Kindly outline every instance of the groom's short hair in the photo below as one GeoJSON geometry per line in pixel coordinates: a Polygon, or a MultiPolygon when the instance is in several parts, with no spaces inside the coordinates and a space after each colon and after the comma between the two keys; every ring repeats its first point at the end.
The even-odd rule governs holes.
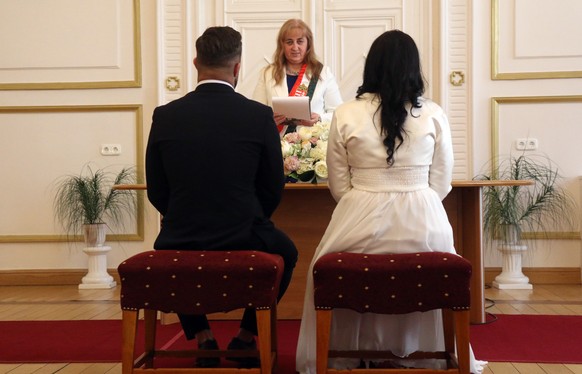
{"type": "Polygon", "coordinates": [[[234,59],[240,59],[242,51],[242,38],[240,33],[232,28],[227,26],[217,26],[208,28],[196,41],[197,60],[201,64],[208,67],[227,67],[234,59]]]}

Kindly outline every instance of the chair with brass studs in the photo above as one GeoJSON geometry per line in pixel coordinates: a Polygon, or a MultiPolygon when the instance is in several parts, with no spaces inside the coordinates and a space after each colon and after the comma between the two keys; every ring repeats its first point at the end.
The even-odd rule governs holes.
{"type": "Polygon", "coordinates": [[[442,309],[445,341],[445,352],[414,352],[405,359],[420,359],[433,358],[446,360],[446,369],[428,369],[398,368],[388,365],[379,365],[373,369],[358,368],[350,370],[356,373],[360,372],[389,373],[399,372],[414,373],[450,373],[469,374],[470,349],[469,342],[469,316],[471,264],[463,258],[455,254],[439,252],[430,252],[403,254],[378,254],[370,255],[344,252],[325,255],[318,259],[313,267],[314,287],[314,297],[317,320],[317,374],[338,372],[328,368],[328,358],[335,357],[359,358],[378,361],[398,359],[401,366],[402,358],[394,355],[389,351],[338,351],[329,349],[332,310],[336,308],[350,309],[360,313],[400,314],[442,309]]]}
{"type": "Polygon", "coordinates": [[[118,270],[121,282],[122,334],[122,373],[167,373],[171,372],[190,373],[225,373],[241,371],[254,374],[264,374],[271,373],[276,363],[277,355],[276,318],[276,302],[284,264],[280,256],[257,251],[192,251],[159,250],[140,253],[129,258],[119,265],[118,270]],[[217,350],[216,351],[155,349],[157,312],[192,314],[208,314],[218,312],[226,312],[249,307],[256,309],[258,333],[257,351],[217,350]],[[215,368],[157,368],[154,362],[154,357],[259,357],[260,368],[219,367],[215,368]],[[145,352],[135,359],[139,310],[144,310],[145,352]]]}

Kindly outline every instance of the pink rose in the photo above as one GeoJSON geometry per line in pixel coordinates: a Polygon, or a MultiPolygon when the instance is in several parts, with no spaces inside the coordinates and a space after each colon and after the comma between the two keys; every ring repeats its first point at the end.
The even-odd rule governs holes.
{"type": "Polygon", "coordinates": [[[292,133],[285,134],[283,138],[286,141],[290,143],[299,143],[301,142],[301,138],[299,134],[296,132],[290,132],[292,133]]]}
{"type": "Polygon", "coordinates": [[[290,156],[284,159],[284,167],[285,171],[289,171],[289,172],[298,170],[300,166],[300,162],[297,156],[290,156]]]}

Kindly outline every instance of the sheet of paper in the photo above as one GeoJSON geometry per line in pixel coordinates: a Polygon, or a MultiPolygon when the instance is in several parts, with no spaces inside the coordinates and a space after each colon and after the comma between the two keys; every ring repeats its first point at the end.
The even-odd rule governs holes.
{"type": "Polygon", "coordinates": [[[300,97],[272,97],[273,111],[276,113],[282,114],[289,118],[305,120],[310,120],[311,118],[310,102],[308,96],[304,96],[300,97]]]}

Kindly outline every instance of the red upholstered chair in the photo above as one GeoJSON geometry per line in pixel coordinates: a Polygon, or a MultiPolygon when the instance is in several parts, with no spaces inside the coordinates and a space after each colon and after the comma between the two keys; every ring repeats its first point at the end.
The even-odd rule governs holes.
{"type": "MultiPolygon", "coordinates": [[[[425,253],[371,255],[352,253],[336,253],[323,256],[314,264],[314,298],[317,317],[317,373],[322,374],[335,371],[328,368],[328,357],[347,357],[379,360],[384,359],[402,359],[387,351],[330,351],[329,346],[332,309],[339,308],[350,309],[360,313],[399,314],[436,309],[443,309],[443,317],[445,330],[445,352],[416,352],[407,357],[411,359],[426,358],[447,359],[447,370],[402,369],[398,368],[372,369],[376,373],[404,372],[425,373],[456,373],[469,374],[469,316],[471,264],[466,260],[454,254],[438,252],[423,252],[425,253]],[[455,354],[455,339],[458,350],[455,354]]],[[[353,369],[352,372],[363,372],[370,369],[353,369]]]]}
{"type": "Polygon", "coordinates": [[[251,355],[260,358],[261,367],[252,369],[222,368],[200,368],[180,369],[180,372],[197,373],[208,372],[226,373],[242,370],[246,373],[271,373],[276,361],[276,300],[284,264],[281,257],[257,251],[191,251],[160,250],[144,252],[131,257],[119,265],[118,270],[121,282],[122,334],[122,373],[165,372],[175,372],[170,369],[153,368],[153,357],[246,357],[251,355]],[[217,312],[225,312],[248,307],[256,308],[258,328],[258,351],[231,351],[225,350],[209,351],[189,350],[185,351],[155,350],[155,341],[157,312],[192,314],[207,314],[217,312]],[[145,342],[145,353],[135,360],[136,336],[139,310],[144,310],[145,342]]]}

